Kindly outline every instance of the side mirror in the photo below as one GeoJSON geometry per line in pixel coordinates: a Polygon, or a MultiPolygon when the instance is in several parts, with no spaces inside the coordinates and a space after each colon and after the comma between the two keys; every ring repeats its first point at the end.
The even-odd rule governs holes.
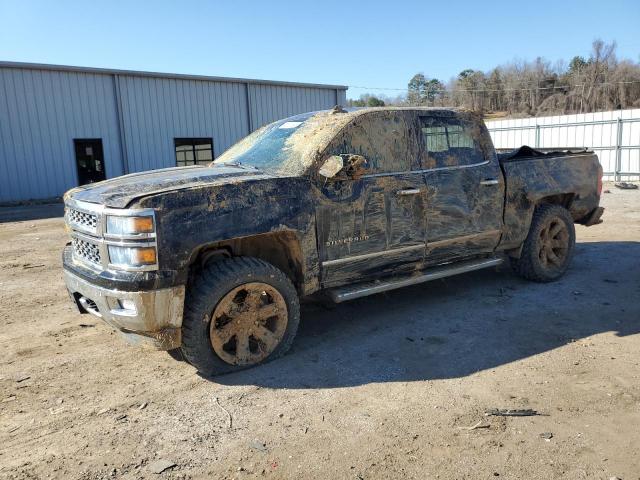
{"type": "Polygon", "coordinates": [[[339,155],[332,155],[326,159],[319,170],[319,174],[326,179],[332,179],[338,181],[349,179],[356,180],[366,173],[368,166],[367,160],[362,155],[343,154],[339,155]]]}
{"type": "Polygon", "coordinates": [[[333,178],[344,169],[344,161],[341,155],[332,155],[326,159],[319,170],[319,174],[327,179],[333,178]]]}

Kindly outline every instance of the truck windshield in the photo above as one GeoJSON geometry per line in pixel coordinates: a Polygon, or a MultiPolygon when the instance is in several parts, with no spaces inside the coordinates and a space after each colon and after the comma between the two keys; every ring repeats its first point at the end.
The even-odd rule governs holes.
{"type": "Polygon", "coordinates": [[[296,162],[292,159],[293,149],[287,142],[290,138],[304,123],[308,119],[317,112],[311,112],[292,117],[269,124],[259,129],[232,146],[214,161],[215,165],[226,164],[232,164],[253,167],[258,169],[276,173],[287,173],[299,174],[303,172],[292,171],[292,167],[296,162]]]}

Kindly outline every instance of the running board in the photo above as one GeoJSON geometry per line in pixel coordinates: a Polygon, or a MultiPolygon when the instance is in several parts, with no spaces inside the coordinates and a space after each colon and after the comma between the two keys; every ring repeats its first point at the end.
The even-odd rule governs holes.
{"type": "Polygon", "coordinates": [[[331,290],[327,293],[335,303],[339,303],[358,298],[382,292],[452,276],[468,272],[486,268],[496,266],[502,263],[504,259],[498,258],[485,259],[460,262],[432,268],[417,276],[406,277],[359,284],[354,285],[331,290]]]}

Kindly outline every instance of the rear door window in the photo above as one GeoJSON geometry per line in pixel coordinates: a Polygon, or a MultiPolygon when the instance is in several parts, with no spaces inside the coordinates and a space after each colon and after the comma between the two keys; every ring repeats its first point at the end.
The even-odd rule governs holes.
{"type": "Polygon", "coordinates": [[[483,162],[484,158],[482,152],[468,127],[456,117],[420,116],[419,119],[422,136],[422,164],[425,169],[471,165],[483,162]]]}

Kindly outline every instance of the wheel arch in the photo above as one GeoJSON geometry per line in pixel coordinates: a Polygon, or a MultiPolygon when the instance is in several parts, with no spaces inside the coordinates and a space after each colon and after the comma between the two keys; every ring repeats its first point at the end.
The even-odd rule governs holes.
{"type": "Polygon", "coordinates": [[[505,250],[505,253],[510,257],[515,259],[520,258],[526,237],[531,227],[535,211],[543,205],[557,205],[563,207],[571,213],[571,207],[575,199],[575,193],[571,192],[565,193],[557,193],[539,197],[530,203],[530,207],[526,210],[524,215],[522,218],[522,227],[520,230],[520,240],[517,246],[505,250]]]}
{"type": "Polygon", "coordinates": [[[276,231],[218,241],[198,247],[191,255],[190,269],[194,272],[199,270],[209,263],[225,258],[240,257],[254,257],[265,261],[273,265],[287,275],[299,293],[303,291],[304,275],[304,258],[301,240],[297,232],[290,229],[284,229],[276,231]]]}
{"type": "Polygon", "coordinates": [[[570,192],[564,193],[550,195],[542,197],[538,199],[534,206],[534,210],[541,205],[548,204],[559,205],[570,211],[573,202],[575,198],[575,193],[570,192]]]}

